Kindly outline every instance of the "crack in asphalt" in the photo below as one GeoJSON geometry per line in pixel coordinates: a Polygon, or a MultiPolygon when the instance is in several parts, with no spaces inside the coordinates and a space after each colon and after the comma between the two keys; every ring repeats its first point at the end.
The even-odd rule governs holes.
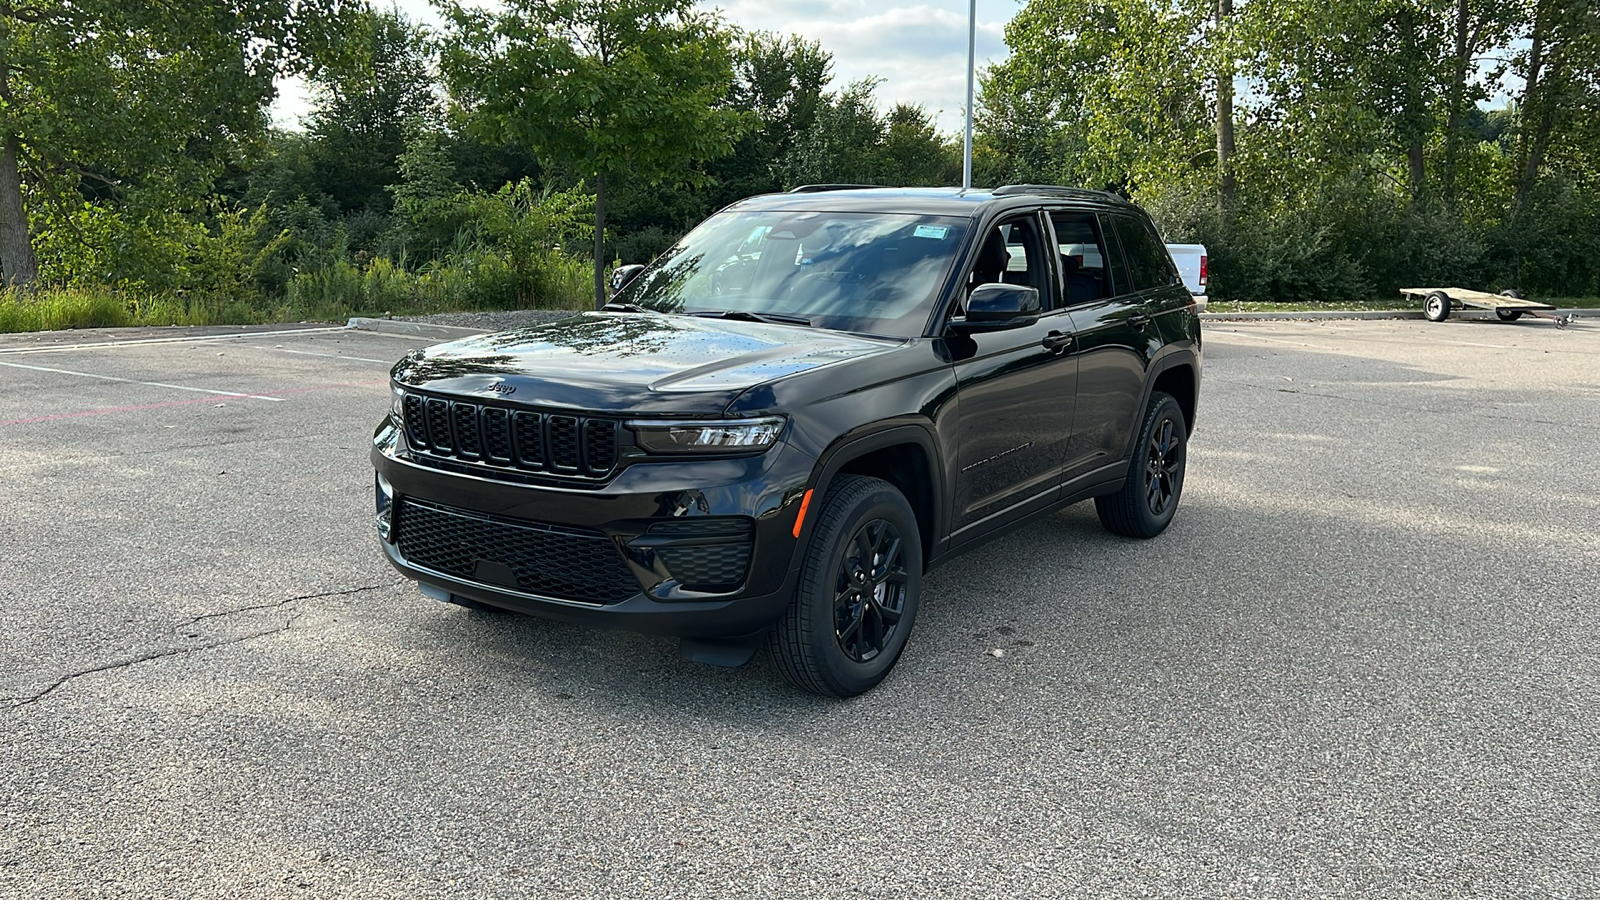
{"type": "MultiPolygon", "coordinates": [[[[174,648],[127,657],[63,675],[41,690],[31,695],[0,698],[0,709],[14,710],[37,703],[68,683],[88,675],[127,668],[141,663],[223,647],[286,632],[302,614],[297,611],[290,615],[280,626],[244,635],[192,646],[174,648]]],[[[280,608],[293,603],[356,594],[379,589],[375,584],[354,588],[295,596],[280,601],[243,607],[202,615],[173,627],[174,633],[203,621],[249,612],[280,608]]]]}
{"type": "Polygon", "coordinates": [[[279,608],[295,602],[356,594],[379,589],[375,584],[359,587],[292,597],[283,600],[211,613],[201,615],[173,627],[174,632],[207,620],[248,612],[279,608]]]}

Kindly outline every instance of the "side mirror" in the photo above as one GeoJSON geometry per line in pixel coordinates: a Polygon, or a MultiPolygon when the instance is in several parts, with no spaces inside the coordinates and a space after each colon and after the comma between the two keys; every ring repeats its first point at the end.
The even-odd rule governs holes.
{"type": "Polygon", "coordinates": [[[1037,321],[1042,314],[1042,305],[1038,290],[1034,287],[1001,283],[988,283],[975,288],[967,301],[965,318],[952,320],[952,326],[961,331],[995,331],[1026,326],[1037,321]]]}
{"type": "Polygon", "coordinates": [[[609,282],[610,292],[614,295],[620,291],[644,270],[645,266],[640,264],[631,264],[618,267],[611,273],[609,282]]]}

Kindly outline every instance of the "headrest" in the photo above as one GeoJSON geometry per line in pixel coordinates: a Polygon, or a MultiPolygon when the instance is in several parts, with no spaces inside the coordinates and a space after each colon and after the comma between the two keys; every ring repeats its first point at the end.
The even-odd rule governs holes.
{"type": "Polygon", "coordinates": [[[1003,272],[1008,266],[1010,257],[1003,234],[998,230],[993,230],[989,235],[980,251],[976,268],[981,271],[990,272],[1003,272]]]}

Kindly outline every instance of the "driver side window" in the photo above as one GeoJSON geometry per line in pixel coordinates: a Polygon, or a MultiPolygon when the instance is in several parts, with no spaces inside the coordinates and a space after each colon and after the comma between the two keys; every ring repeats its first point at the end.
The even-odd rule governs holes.
{"type": "Polygon", "coordinates": [[[964,292],[954,314],[961,315],[965,308],[965,301],[978,286],[990,283],[1006,283],[1033,287],[1040,292],[1040,301],[1046,310],[1055,307],[1042,235],[1037,218],[1031,214],[1003,221],[989,229],[979,246],[978,254],[969,272],[964,292]]]}

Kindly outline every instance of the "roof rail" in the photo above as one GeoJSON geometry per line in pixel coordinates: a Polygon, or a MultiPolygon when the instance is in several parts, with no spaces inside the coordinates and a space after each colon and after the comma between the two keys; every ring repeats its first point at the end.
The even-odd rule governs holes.
{"type": "Polygon", "coordinates": [[[1069,198],[1122,201],[1121,197],[1107,191],[1051,185],[1015,184],[995,188],[990,193],[996,196],[1024,194],[1036,194],[1046,196],[1069,198]]]}
{"type": "Polygon", "coordinates": [[[843,190],[866,189],[873,189],[885,187],[881,185],[835,183],[824,183],[820,184],[809,184],[796,187],[788,191],[788,193],[814,193],[843,190]]]}

